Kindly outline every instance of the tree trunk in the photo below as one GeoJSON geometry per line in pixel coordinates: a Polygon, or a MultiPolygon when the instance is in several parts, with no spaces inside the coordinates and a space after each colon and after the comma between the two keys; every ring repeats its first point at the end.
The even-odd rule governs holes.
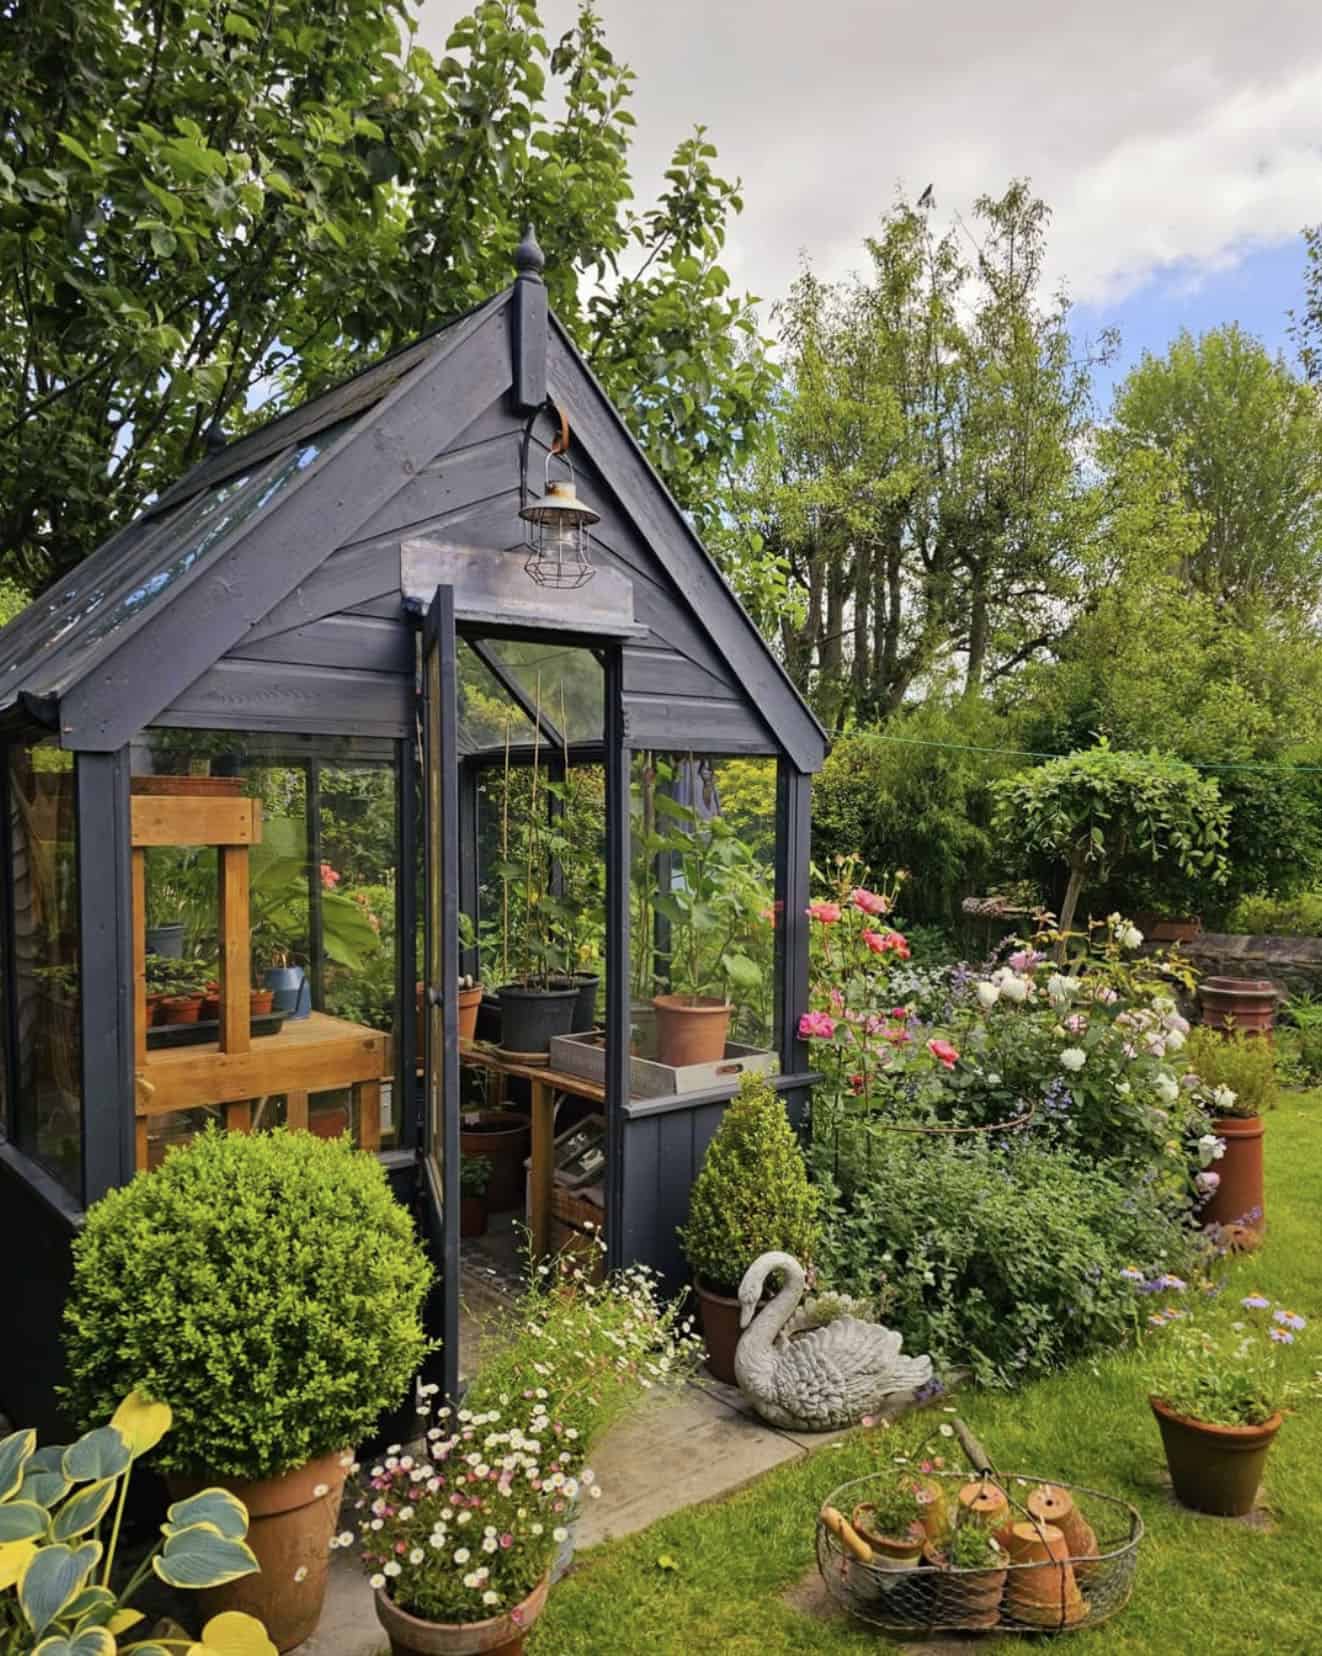
{"type": "Polygon", "coordinates": [[[1071,859],[1069,876],[1058,922],[1060,938],[1056,946],[1055,955],[1056,961],[1063,964],[1066,954],[1066,935],[1072,927],[1086,875],[1086,862],[1082,855],[1076,851],[1071,859]]]}

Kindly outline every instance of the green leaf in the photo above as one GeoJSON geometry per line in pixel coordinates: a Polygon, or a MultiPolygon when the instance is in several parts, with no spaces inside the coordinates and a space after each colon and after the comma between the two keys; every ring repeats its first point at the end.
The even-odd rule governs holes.
{"type": "Polygon", "coordinates": [[[153,251],[159,258],[171,258],[176,251],[178,246],[178,239],[171,230],[158,226],[150,229],[150,240],[153,251]]]}
{"type": "Polygon", "coordinates": [[[118,1604],[117,1596],[108,1587],[92,1585],[83,1589],[65,1609],[65,1617],[76,1622],[93,1616],[97,1625],[106,1625],[118,1604]]]}
{"type": "Polygon", "coordinates": [[[99,1542],[89,1541],[75,1547],[59,1544],[43,1547],[31,1559],[18,1586],[18,1596],[21,1609],[33,1631],[39,1635],[62,1613],[83,1587],[90,1572],[101,1556],[102,1548],[99,1542]]]}
{"type": "Polygon", "coordinates": [[[0,1501],[8,1500],[19,1488],[22,1480],[24,1468],[34,1451],[36,1443],[36,1431],[29,1428],[11,1434],[0,1441],[0,1501]]]}
{"type": "Polygon", "coordinates": [[[656,1560],[658,1569],[668,1572],[678,1571],[679,1567],[677,1560],[670,1553],[662,1553],[656,1560]]]}
{"type": "Polygon", "coordinates": [[[81,143],[69,134],[61,132],[57,135],[57,139],[61,146],[71,153],[90,168],[95,165],[94,159],[81,143]]]}
{"type": "Polygon", "coordinates": [[[210,1523],[195,1523],[187,1528],[173,1532],[167,1539],[162,1553],[153,1559],[154,1572],[168,1583],[179,1588],[196,1589],[218,1586],[255,1572],[260,1569],[255,1556],[244,1543],[225,1537],[210,1523]]]}
{"type": "Polygon", "coordinates": [[[747,956],[735,953],[722,954],[722,965],[732,984],[741,989],[756,990],[762,985],[763,974],[760,968],[747,956]]]}
{"type": "Polygon", "coordinates": [[[71,1637],[56,1635],[42,1640],[32,1651],[31,1656],[116,1656],[117,1646],[115,1637],[103,1627],[92,1627],[77,1632],[71,1637]]]}
{"type": "Polygon", "coordinates": [[[93,1483],[75,1493],[56,1513],[53,1526],[55,1540],[67,1540],[86,1532],[97,1524],[111,1503],[119,1480],[112,1477],[93,1483]]]}
{"type": "Polygon", "coordinates": [[[247,18],[236,12],[231,11],[226,14],[224,21],[224,32],[242,39],[251,41],[259,39],[259,31],[247,18]]]}
{"type": "Polygon", "coordinates": [[[23,1481],[18,1493],[20,1499],[33,1501],[50,1509],[65,1495],[71,1486],[71,1481],[64,1473],[62,1463],[66,1446],[54,1445],[37,1449],[24,1469],[23,1481]]]}
{"type": "Polygon", "coordinates": [[[163,1530],[169,1536],[192,1525],[204,1523],[212,1526],[226,1539],[242,1540],[248,1531],[248,1515],[243,1503],[227,1491],[219,1488],[208,1488],[169,1507],[163,1530]]]}
{"type": "Polygon", "coordinates": [[[34,1501],[17,1499],[0,1506],[0,1543],[44,1536],[49,1523],[49,1515],[43,1506],[34,1501]]]}
{"type": "Polygon", "coordinates": [[[72,1482],[84,1482],[116,1477],[128,1467],[132,1458],[129,1444],[115,1426],[105,1426],[90,1431],[65,1450],[63,1455],[62,1470],[72,1482]]]}

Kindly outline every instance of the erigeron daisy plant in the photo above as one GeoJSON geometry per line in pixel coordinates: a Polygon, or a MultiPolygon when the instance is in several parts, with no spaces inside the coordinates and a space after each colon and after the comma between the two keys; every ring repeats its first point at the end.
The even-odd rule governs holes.
{"type": "MultiPolygon", "coordinates": [[[[351,1502],[360,1558],[372,1586],[406,1612],[426,1621],[450,1624],[477,1622],[516,1612],[549,1571],[559,1547],[568,1538],[567,1522],[581,1494],[600,1495],[594,1473],[576,1446],[559,1444],[544,1401],[535,1399],[505,1411],[439,1408],[429,1415],[424,1448],[410,1455],[398,1444],[383,1458],[358,1468],[351,1502]]],[[[353,1545],[354,1532],[346,1529],[333,1544],[353,1545]]]]}
{"type": "Polygon", "coordinates": [[[1256,1291],[1241,1299],[1234,1318],[1207,1328],[1185,1318],[1184,1312],[1167,1302],[1147,1315],[1149,1325],[1164,1329],[1150,1364],[1151,1393],[1176,1414],[1210,1425],[1227,1427],[1263,1425],[1296,1394],[1299,1389],[1287,1372],[1286,1353],[1307,1327],[1307,1319],[1292,1309],[1275,1303],[1256,1291]]]}

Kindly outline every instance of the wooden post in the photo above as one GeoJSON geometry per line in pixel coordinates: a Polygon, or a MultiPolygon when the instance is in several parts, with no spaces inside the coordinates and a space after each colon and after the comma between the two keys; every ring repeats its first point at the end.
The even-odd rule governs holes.
{"type": "Polygon", "coordinates": [[[358,1107],[359,1148],[374,1153],[380,1149],[381,1099],[381,1084],[379,1080],[357,1082],[355,1089],[358,1107]]]}
{"type": "Polygon", "coordinates": [[[220,973],[219,1046],[223,1053],[247,1053],[250,1042],[250,1011],[251,959],[249,925],[249,849],[244,845],[222,845],[218,851],[220,870],[220,973]]]}
{"type": "MultiPolygon", "coordinates": [[[[148,1022],[146,976],[146,854],[141,847],[132,850],[132,908],[134,984],[133,1004],[135,1069],[140,1069],[146,1061],[148,1022]]],[[[138,1163],[145,1166],[145,1157],[138,1163]]]]}
{"type": "Polygon", "coordinates": [[[309,1122],[309,1096],[307,1090],[291,1090],[286,1093],[286,1125],[290,1130],[300,1129],[307,1130],[309,1122]]]}
{"type": "Polygon", "coordinates": [[[554,1149],[554,1090],[546,1081],[535,1080],[530,1083],[532,1116],[531,1164],[529,1206],[529,1223],[532,1251],[536,1258],[551,1252],[551,1209],[554,1149]]]}

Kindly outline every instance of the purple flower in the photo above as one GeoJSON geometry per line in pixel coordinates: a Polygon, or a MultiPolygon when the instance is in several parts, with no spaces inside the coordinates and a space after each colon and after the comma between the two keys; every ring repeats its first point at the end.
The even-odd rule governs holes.
{"type": "Polygon", "coordinates": [[[1278,1307],[1273,1313],[1273,1320],[1283,1328],[1293,1330],[1303,1330],[1306,1326],[1306,1318],[1283,1308],[1278,1307]]]}
{"type": "Polygon", "coordinates": [[[1294,1334],[1283,1328],[1273,1327],[1269,1331],[1270,1338],[1273,1342],[1285,1344],[1294,1344],[1294,1334]]]}
{"type": "Polygon", "coordinates": [[[1259,1310],[1268,1309],[1270,1302],[1266,1297],[1255,1293],[1242,1299],[1241,1304],[1243,1308],[1251,1310],[1259,1310]]]}

